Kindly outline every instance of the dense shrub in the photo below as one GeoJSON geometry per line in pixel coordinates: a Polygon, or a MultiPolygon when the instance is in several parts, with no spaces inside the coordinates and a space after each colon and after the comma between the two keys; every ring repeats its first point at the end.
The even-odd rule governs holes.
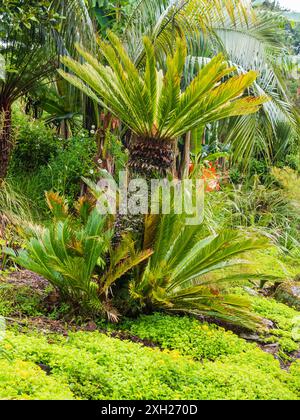
{"type": "MultiPolygon", "coordinates": [[[[21,359],[49,366],[54,379],[68,382],[71,389],[76,397],[87,399],[207,399],[298,399],[297,388],[298,374],[295,369],[293,376],[280,369],[279,364],[271,355],[265,354],[258,350],[251,352],[251,366],[249,370],[249,356],[241,354],[234,359],[226,358],[216,362],[199,363],[186,356],[181,356],[175,351],[162,351],[155,349],[145,348],[133,343],[120,341],[95,332],[96,333],[74,333],[69,335],[68,339],[51,337],[51,344],[48,343],[45,337],[39,337],[9,334],[9,339],[13,345],[12,351],[15,356],[21,359]]],[[[0,387],[4,387],[2,381],[0,387]]]]}
{"type": "Polygon", "coordinates": [[[53,131],[45,126],[44,122],[39,120],[32,120],[27,116],[16,110],[14,120],[14,130],[16,138],[16,145],[11,160],[9,175],[13,182],[17,190],[19,190],[31,199],[39,203],[43,208],[44,192],[52,190],[65,194],[71,201],[79,195],[82,183],[82,176],[93,178],[93,174],[96,174],[96,166],[93,159],[96,153],[96,143],[94,138],[90,137],[87,132],[83,131],[76,136],[67,140],[63,140],[54,135],[53,131]]]}
{"type": "Polygon", "coordinates": [[[82,182],[82,177],[88,177],[92,178],[96,171],[95,165],[93,161],[93,157],[96,151],[96,145],[94,139],[89,137],[78,136],[68,140],[65,146],[60,148],[58,154],[49,161],[48,165],[43,167],[37,175],[45,191],[54,190],[65,195],[71,199],[75,198],[79,195],[82,182]]]}
{"type": "Polygon", "coordinates": [[[59,148],[59,141],[55,136],[53,130],[46,127],[43,121],[39,120],[33,120],[24,114],[17,110],[15,110],[13,120],[16,145],[14,149],[11,161],[10,172],[13,175],[22,175],[35,172],[41,167],[48,164],[51,158],[57,155],[59,148]]]}
{"type": "Polygon", "coordinates": [[[44,196],[45,191],[53,190],[64,194],[68,199],[71,202],[79,196],[82,185],[82,176],[92,178],[96,175],[96,168],[93,159],[95,151],[95,144],[94,140],[88,137],[80,137],[70,138],[64,148],[62,144],[57,148],[55,154],[52,155],[47,164],[40,167],[29,175],[18,173],[11,173],[15,187],[23,192],[26,196],[31,198],[34,202],[38,203],[39,207],[46,211],[44,196]]]}

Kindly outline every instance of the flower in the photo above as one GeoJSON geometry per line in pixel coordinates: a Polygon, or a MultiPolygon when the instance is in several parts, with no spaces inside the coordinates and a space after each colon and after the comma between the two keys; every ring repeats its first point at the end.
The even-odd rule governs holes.
{"type": "Polygon", "coordinates": [[[220,176],[218,175],[216,167],[210,162],[208,162],[208,168],[204,168],[202,171],[202,178],[205,182],[205,186],[206,192],[219,191],[220,189],[220,176]]]}

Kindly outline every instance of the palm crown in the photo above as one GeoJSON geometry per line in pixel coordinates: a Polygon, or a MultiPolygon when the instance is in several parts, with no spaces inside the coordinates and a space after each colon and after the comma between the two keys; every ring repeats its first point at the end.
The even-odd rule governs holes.
{"type": "Polygon", "coordinates": [[[60,74],[70,82],[118,117],[139,137],[167,140],[176,138],[198,126],[203,126],[210,122],[233,116],[250,114],[258,111],[260,105],[268,99],[264,96],[258,97],[241,96],[245,90],[256,80],[257,73],[253,71],[233,77],[234,68],[228,65],[222,54],[216,55],[198,74],[185,91],[181,91],[181,82],[187,54],[185,40],[177,38],[175,53],[167,57],[166,72],[157,69],[154,47],[149,38],[144,37],[143,41],[146,54],[145,67],[143,73],[135,66],[118,37],[110,31],[108,35],[110,42],[99,41],[100,51],[108,65],[104,65],[77,44],[77,49],[86,62],[81,64],[69,57],[64,57],[63,62],[75,75],[59,70],[60,74]]]}

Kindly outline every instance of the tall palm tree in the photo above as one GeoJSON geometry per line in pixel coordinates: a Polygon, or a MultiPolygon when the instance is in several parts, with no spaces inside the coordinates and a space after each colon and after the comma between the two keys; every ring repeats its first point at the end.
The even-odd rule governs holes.
{"type": "Polygon", "coordinates": [[[267,94],[271,100],[264,104],[259,113],[255,115],[238,118],[232,120],[224,140],[233,146],[233,158],[240,163],[243,168],[247,167],[253,154],[259,152],[261,156],[270,161],[274,155],[276,143],[280,140],[278,127],[284,124],[289,127],[292,133],[296,136],[299,129],[297,113],[287,95],[288,90],[284,82],[285,66],[282,64],[287,53],[286,48],[281,42],[285,35],[285,30],[279,17],[259,12],[256,19],[246,24],[239,20],[234,27],[227,22],[216,26],[216,32],[226,51],[228,59],[235,65],[241,74],[252,68],[259,72],[259,76],[249,91],[253,94],[267,94]]]}
{"type": "Polygon", "coordinates": [[[178,36],[185,36],[188,42],[189,54],[203,34],[216,40],[217,39],[214,26],[215,22],[223,22],[227,19],[234,25],[238,18],[247,23],[252,14],[252,10],[247,2],[236,0],[139,0],[128,19],[123,32],[123,40],[127,47],[129,54],[137,65],[142,62],[145,56],[145,52],[142,41],[143,36],[148,36],[155,45],[157,56],[162,50],[165,54],[171,52],[175,41],[178,36]]]}
{"type": "Polygon", "coordinates": [[[109,42],[99,41],[100,51],[109,66],[103,65],[90,54],[79,46],[76,47],[87,63],[81,64],[68,57],[63,58],[63,62],[75,75],[59,70],[60,74],[70,82],[121,120],[133,133],[129,146],[129,166],[134,173],[147,178],[159,174],[163,176],[171,172],[174,162],[174,147],[176,139],[197,126],[204,126],[208,123],[232,116],[251,114],[257,112],[261,104],[266,101],[267,97],[241,97],[243,93],[255,80],[257,76],[256,72],[251,71],[245,74],[232,76],[235,70],[226,63],[222,54],[212,59],[210,63],[201,70],[185,90],[181,91],[181,81],[187,54],[186,42],[182,39],[177,37],[175,53],[167,56],[165,73],[157,68],[154,46],[148,37],[144,37],[143,41],[146,54],[145,71],[139,72],[118,37],[111,32],[108,32],[109,42]]]}

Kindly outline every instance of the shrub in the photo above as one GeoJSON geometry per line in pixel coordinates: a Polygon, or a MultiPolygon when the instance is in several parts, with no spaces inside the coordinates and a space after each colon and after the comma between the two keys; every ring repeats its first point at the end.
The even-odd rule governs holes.
{"type": "Polygon", "coordinates": [[[290,168],[286,167],[282,169],[273,167],[272,170],[273,175],[278,181],[284,189],[284,193],[292,202],[297,208],[300,208],[300,178],[299,174],[290,168]]]}
{"type": "Polygon", "coordinates": [[[228,197],[230,206],[230,213],[231,220],[228,221],[232,227],[243,226],[247,228],[254,228],[264,230],[270,233],[277,238],[278,242],[284,249],[294,249],[296,241],[299,237],[298,226],[300,221],[298,212],[293,205],[285,193],[280,188],[274,188],[274,185],[265,186],[256,181],[252,185],[248,186],[244,185],[239,187],[228,193],[228,197]]]}
{"type": "Polygon", "coordinates": [[[43,166],[47,165],[50,161],[52,157],[57,155],[59,148],[59,141],[54,135],[53,131],[45,126],[44,122],[40,120],[33,120],[18,110],[15,110],[14,115],[14,129],[16,141],[16,145],[13,152],[10,168],[10,174],[17,176],[35,172],[43,166]]]}
{"type": "Polygon", "coordinates": [[[94,178],[96,175],[96,167],[93,158],[96,152],[96,143],[94,139],[86,136],[80,136],[69,139],[63,147],[61,146],[57,155],[51,158],[47,166],[42,167],[37,175],[43,188],[41,192],[53,190],[64,195],[72,201],[77,198],[78,198],[82,184],[82,177],[87,177],[94,178]]]}
{"type": "Polygon", "coordinates": [[[82,184],[82,177],[91,177],[96,176],[97,170],[94,158],[97,148],[95,139],[89,136],[87,132],[83,131],[77,135],[67,140],[63,140],[54,135],[54,131],[46,127],[43,121],[29,119],[28,117],[20,112],[16,112],[15,123],[16,146],[13,153],[10,166],[9,177],[16,190],[22,191],[28,197],[39,204],[43,208],[44,191],[54,190],[67,196],[72,201],[79,196],[82,184]]]}

